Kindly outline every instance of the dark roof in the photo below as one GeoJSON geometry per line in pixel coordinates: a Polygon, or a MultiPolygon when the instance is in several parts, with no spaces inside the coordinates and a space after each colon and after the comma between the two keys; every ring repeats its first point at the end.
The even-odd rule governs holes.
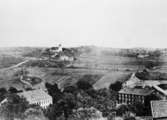
{"type": "Polygon", "coordinates": [[[119,92],[119,93],[124,94],[128,94],[139,95],[146,96],[151,94],[154,90],[146,88],[126,88],[128,87],[121,89],[119,92]]]}
{"type": "Polygon", "coordinates": [[[59,48],[57,47],[52,47],[49,49],[53,50],[57,50],[59,48]]]}
{"type": "Polygon", "coordinates": [[[64,52],[60,52],[59,55],[60,56],[64,56],[62,55],[70,57],[74,57],[74,54],[72,52],[66,51],[62,51],[64,52]]]}
{"type": "Polygon", "coordinates": [[[28,76],[24,76],[23,80],[27,81],[28,82],[32,84],[30,85],[35,85],[41,83],[42,81],[43,80],[37,77],[28,76]]]}

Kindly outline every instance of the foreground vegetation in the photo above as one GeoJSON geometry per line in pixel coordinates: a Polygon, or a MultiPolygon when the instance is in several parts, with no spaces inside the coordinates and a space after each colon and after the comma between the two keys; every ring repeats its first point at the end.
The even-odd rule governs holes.
{"type": "MultiPolygon", "coordinates": [[[[0,110],[0,116],[1,118],[5,118],[5,120],[14,120],[12,119],[17,118],[20,120],[30,120],[38,118],[40,120],[78,120],[81,118],[84,120],[90,119],[94,117],[100,117],[104,119],[112,120],[115,115],[120,116],[127,120],[135,116],[135,115],[140,116],[146,116],[151,114],[149,106],[145,106],[145,105],[139,102],[137,102],[132,105],[126,105],[124,104],[117,107],[116,106],[117,97],[117,93],[121,88],[122,84],[121,82],[117,82],[113,84],[110,85],[110,89],[105,89],[94,90],[91,83],[82,79],[81,79],[73,86],[69,86],[65,88],[64,87],[64,91],[62,91],[58,88],[57,84],[53,84],[46,83],[45,85],[48,91],[48,95],[49,94],[52,96],[53,100],[53,104],[52,104],[46,109],[44,109],[37,105],[29,105],[27,101],[23,98],[20,98],[17,94],[18,92],[22,92],[16,89],[11,87],[10,89],[6,90],[5,88],[1,88],[0,91],[0,102],[7,98],[7,102],[1,103],[0,110]],[[134,114],[134,116],[131,115],[130,113],[134,114]]],[[[147,105],[150,101],[149,100],[154,99],[152,98],[148,99],[147,105]]]]}
{"type": "MultiPolygon", "coordinates": [[[[111,77],[116,77],[115,73],[119,73],[120,77],[120,71],[129,73],[128,74],[137,70],[141,67],[142,69],[144,68],[152,70],[157,66],[161,66],[162,62],[160,58],[161,52],[157,50],[149,52],[145,50],[136,50],[120,49],[122,50],[110,49],[106,50],[106,49],[99,50],[95,47],[80,47],[76,49],[78,59],[68,68],[64,67],[64,64],[55,65],[48,63],[44,60],[38,60],[33,61],[34,59],[23,66],[35,71],[35,76],[39,72],[39,77],[45,80],[46,84],[45,85],[49,93],[53,99],[53,104],[48,107],[47,109],[43,109],[39,106],[33,106],[28,104],[24,98],[19,98],[16,93],[20,91],[14,88],[11,88],[8,90],[5,88],[0,89],[0,102],[6,98],[10,99],[6,103],[2,104],[0,108],[0,117],[4,118],[7,120],[13,120],[14,117],[18,118],[22,120],[30,120],[38,118],[40,120],[75,120],[83,118],[85,120],[93,116],[97,116],[99,115],[89,114],[92,110],[95,111],[99,111],[102,113],[101,117],[107,118],[110,120],[114,117],[115,112],[117,116],[121,116],[126,120],[132,117],[129,113],[133,113],[138,116],[150,115],[150,108],[140,103],[136,103],[132,105],[123,105],[116,107],[117,96],[117,92],[121,89],[122,82],[124,79],[119,80],[115,78],[108,79],[111,84],[109,89],[103,88],[95,90],[92,85],[100,78],[99,74],[105,74],[109,72],[111,74],[114,70],[114,76],[111,77]],[[56,76],[62,77],[75,76],[76,80],[72,79],[63,81],[66,84],[70,81],[77,84],[73,84],[64,85],[61,91],[56,83],[56,76]],[[146,58],[137,58],[139,54],[147,54],[150,56],[146,58]],[[92,77],[92,71],[96,71],[99,70],[100,72],[92,77]],[[83,76],[85,77],[76,77],[77,75],[83,76]],[[61,68],[58,73],[57,68],[61,68]],[[87,73],[90,75],[84,75],[87,73]]],[[[27,59],[34,58],[38,58],[40,59],[41,55],[42,49],[37,49],[31,50],[27,49],[29,52],[19,52],[19,55],[15,55],[16,59],[9,60],[5,58],[2,63],[8,67],[21,61],[23,57],[27,59]]],[[[137,74],[140,78],[150,76],[146,70],[142,72],[138,72],[137,74]]],[[[8,85],[10,82],[6,80],[14,81],[11,75],[9,79],[3,77],[1,84],[5,81],[8,85]]],[[[124,76],[120,78],[125,78],[129,75],[124,76]]],[[[104,80],[100,83],[104,85],[104,80]]],[[[1,76],[4,76],[3,71],[1,76]]],[[[165,77],[162,78],[165,79],[165,77]]]]}

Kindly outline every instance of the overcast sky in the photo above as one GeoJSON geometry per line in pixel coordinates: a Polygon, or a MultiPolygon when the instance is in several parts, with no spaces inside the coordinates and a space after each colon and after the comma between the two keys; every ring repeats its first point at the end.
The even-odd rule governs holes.
{"type": "Polygon", "coordinates": [[[0,46],[52,46],[56,45],[60,43],[66,46],[93,45],[107,47],[167,47],[167,0],[0,0],[0,46]]]}

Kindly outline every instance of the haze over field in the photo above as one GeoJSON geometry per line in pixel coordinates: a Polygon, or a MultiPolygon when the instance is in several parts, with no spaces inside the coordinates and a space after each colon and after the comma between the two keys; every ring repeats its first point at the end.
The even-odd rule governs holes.
{"type": "Polygon", "coordinates": [[[167,13],[166,15],[167,7],[166,9],[167,1],[165,0],[48,0],[19,0],[15,1],[11,0],[1,0],[0,3],[0,47],[11,46],[51,46],[61,43],[66,46],[91,45],[110,47],[117,47],[121,48],[130,47],[167,47],[166,41],[167,37],[167,13]]]}

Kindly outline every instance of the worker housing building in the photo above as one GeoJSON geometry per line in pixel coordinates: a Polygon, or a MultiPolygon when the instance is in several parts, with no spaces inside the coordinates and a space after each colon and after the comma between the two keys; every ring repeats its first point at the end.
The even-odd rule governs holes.
{"type": "Polygon", "coordinates": [[[52,97],[49,95],[44,91],[40,89],[38,90],[27,91],[20,93],[17,94],[21,97],[24,97],[29,103],[30,104],[35,104],[41,106],[42,108],[46,108],[51,104],[53,103],[52,97]]]}

